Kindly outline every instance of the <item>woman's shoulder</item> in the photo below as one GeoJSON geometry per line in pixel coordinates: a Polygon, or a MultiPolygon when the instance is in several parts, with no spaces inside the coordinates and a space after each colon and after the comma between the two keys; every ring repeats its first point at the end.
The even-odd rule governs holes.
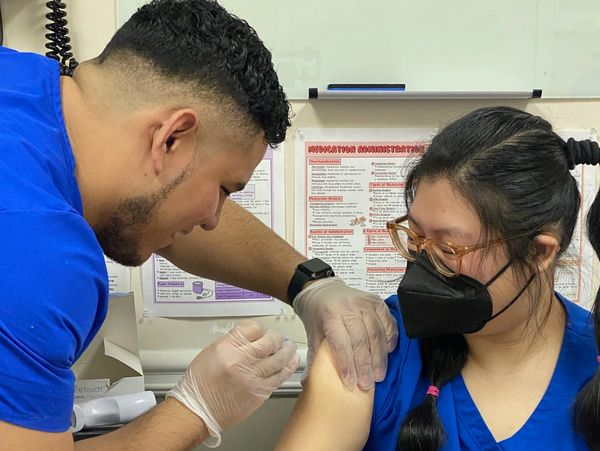
{"type": "Polygon", "coordinates": [[[557,294],[558,297],[565,309],[566,313],[566,318],[565,333],[563,339],[563,346],[560,359],[563,377],[578,390],[595,372],[598,366],[597,359],[598,351],[594,331],[594,326],[593,315],[587,310],[581,306],[565,298],[564,296],[557,294]]]}
{"type": "Polygon", "coordinates": [[[401,328],[404,330],[402,322],[398,296],[394,294],[385,299],[385,302],[398,324],[399,333],[401,332],[401,328]]]}
{"type": "Polygon", "coordinates": [[[398,344],[395,350],[388,355],[388,367],[385,379],[375,386],[374,421],[379,414],[385,414],[386,408],[391,404],[401,404],[410,403],[421,376],[422,363],[420,349],[418,340],[407,337],[403,324],[397,295],[389,296],[385,301],[397,322],[399,335],[398,344]]]}
{"type": "Polygon", "coordinates": [[[385,301],[397,322],[399,335],[398,344],[395,350],[388,355],[388,367],[385,379],[375,385],[375,389],[370,434],[364,449],[381,451],[394,448],[401,421],[410,409],[416,392],[423,388],[422,363],[419,343],[417,339],[408,338],[403,325],[401,312],[397,295],[389,296],[385,301]]]}
{"type": "Polygon", "coordinates": [[[557,292],[556,295],[561,302],[565,310],[567,318],[566,329],[583,337],[587,337],[593,341],[595,336],[594,331],[594,325],[593,316],[590,311],[578,304],[570,300],[561,294],[557,292]]]}

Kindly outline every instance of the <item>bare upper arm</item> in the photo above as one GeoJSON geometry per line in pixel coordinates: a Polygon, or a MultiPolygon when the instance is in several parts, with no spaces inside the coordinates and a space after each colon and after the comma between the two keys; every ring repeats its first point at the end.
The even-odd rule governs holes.
{"type": "Polygon", "coordinates": [[[50,451],[74,451],[74,446],[71,432],[55,433],[45,432],[23,428],[12,424],[0,421],[0,450],[21,451],[35,451],[39,450],[50,451]]]}
{"type": "Polygon", "coordinates": [[[359,450],[363,448],[369,434],[372,411],[374,389],[363,391],[357,388],[350,392],[342,383],[335,368],[329,345],[324,340],[317,353],[306,385],[298,400],[277,446],[276,451],[315,450],[359,450]]]}

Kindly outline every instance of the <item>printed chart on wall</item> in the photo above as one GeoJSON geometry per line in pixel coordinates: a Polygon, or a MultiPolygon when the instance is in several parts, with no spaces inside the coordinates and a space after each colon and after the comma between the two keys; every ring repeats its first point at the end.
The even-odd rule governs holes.
{"type": "Polygon", "coordinates": [[[108,273],[109,281],[109,294],[112,296],[118,296],[125,295],[131,292],[131,272],[130,268],[119,264],[105,256],[105,261],[108,273]]]}
{"type": "MultiPolygon", "coordinates": [[[[145,316],[182,317],[253,316],[278,314],[283,312],[283,304],[269,296],[196,276],[181,270],[162,257],[154,255],[142,265],[142,278],[145,316]]],[[[274,149],[268,148],[264,158],[257,167],[251,179],[243,191],[231,194],[230,198],[251,212],[283,238],[285,231],[285,196],[283,144],[274,149]]]]}
{"type": "MultiPolygon", "coordinates": [[[[398,284],[405,271],[406,261],[396,251],[386,230],[386,222],[407,213],[404,203],[404,180],[410,169],[424,151],[436,130],[430,129],[300,129],[296,135],[295,188],[295,247],[310,258],[318,257],[328,262],[348,284],[386,297],[395,292],[398,284]]],[[[591,300],[591,278],[592,252],[580,223],[596,193],[593,167],[578,167],[573,172],[584,197],[584,205],[571,247],[565,254],[557,273],[556,282],[557,291],[588,308],[591,300]]],[[[568,130],[560,134],[580,139],[596,139],[589,130],[568,130]]]]}
{"type": "Polygon", "coordinates": [[[295,247],[310,258],[318,257],[329,263],[338,275],[352,286],[385,296],[394,292],[405,270],[406,262],[396,251],[386,230],[386,222],[405,213],[403,198],[405,177],[411,166],[424,150],[434,131],[429,129],[300,129],[296,135],[295,188],[295,247]]]}

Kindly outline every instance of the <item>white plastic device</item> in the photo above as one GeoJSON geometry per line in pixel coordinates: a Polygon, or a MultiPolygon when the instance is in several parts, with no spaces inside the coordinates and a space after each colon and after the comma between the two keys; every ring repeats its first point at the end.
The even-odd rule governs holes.
{"type": "Polygon", "coordinates": [[[130,421],[149,410],[156,405],[156,399],[154,393],[150,391],[145,391],[139,393],[98,398],[81,402],[74,404],[71,419],[71,432],[77,432],[83,429],[92,427],[123,424],[130,421]]]}

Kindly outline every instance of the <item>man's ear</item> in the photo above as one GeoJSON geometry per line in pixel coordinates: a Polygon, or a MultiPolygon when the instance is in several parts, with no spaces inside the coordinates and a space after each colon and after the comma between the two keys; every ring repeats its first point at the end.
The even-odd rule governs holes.
{"type": "Polygon", "coordinates": [[[155,130],[152,138],[151,151],[151,156],[155,173],[158,174],[163,170],[166,157],[177,151],[185,150],[193,152],[193,143],[198,124],[198,118],[197,113],[192,109],[186,108],[173,111],[155,130]]]}
{"type": "Polygon", "coordinates": [[[560,249],[560,244],[558,238],[552,234],[543,232],[537,235],[531,244],[531,256],[540,273],[545,271],[555,263],[556,257],[560,249]]]}

